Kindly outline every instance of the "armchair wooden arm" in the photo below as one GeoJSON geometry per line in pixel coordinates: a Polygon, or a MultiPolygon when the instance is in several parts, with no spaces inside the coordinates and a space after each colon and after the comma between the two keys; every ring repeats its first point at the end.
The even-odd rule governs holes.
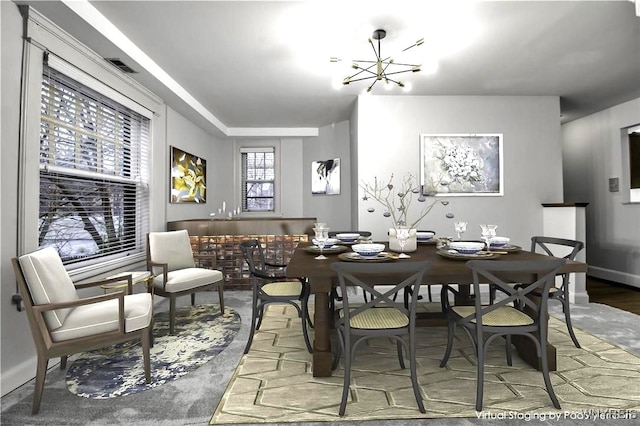
{"type": "Polygon", "coordinates": [[[154,269],[152,268],[162,268],[163,282],[163,290],[166,290],[166,284],[168,280],[168,264],[166,263],[162,263],[150,261],[148,261],[147,264],[147,268],[149,272],[153,275],[154,275],[154,269]]]}

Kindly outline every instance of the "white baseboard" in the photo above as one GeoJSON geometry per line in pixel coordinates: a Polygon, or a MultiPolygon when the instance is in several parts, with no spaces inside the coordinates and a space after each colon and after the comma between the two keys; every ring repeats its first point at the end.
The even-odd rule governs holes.
{"type": "MultiPolygon", "coordinates": [[[[36,357],[34,356],[24,361],[18,365],[10,369],[2,374],[1,386],[1,396],[4,396],[14,390],[35,378],[37,363],[36,357]]],[[[60,358],[49,360],[48,370],[59,365],[60,358]]]]}
{"type": "Polygon", "coordinates": [[[627,285],[638,288],[640,288],[640,276],[623,272],[603,268],[592,266],[588,266],[588,275],[593,277],[627,285]]]}

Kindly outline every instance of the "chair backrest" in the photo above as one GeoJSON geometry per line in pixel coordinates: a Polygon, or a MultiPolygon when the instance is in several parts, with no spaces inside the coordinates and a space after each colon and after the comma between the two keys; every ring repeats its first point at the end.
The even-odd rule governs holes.
{"type": "MultiPolygon", "coordinates": [[[[76,301],[79,297],[75,287],[69,276],[57,251],[51,246],[19,257],[18,262],[21,269],[14,272],[20,281],[20,273],[24,280],[29,294],[23,294],[23,300],[29,300],[34,305],[76,301]]],[[[45,321],[49,330],[54,330],[61,327],[72,308],[65,308],[45,312],[45,321]]]]}
{"type": "Polygon", "coordinates": [[[188,231],[184,230],[177,231],[155,232],[149,232],[147,241],[148,253],[148,259],[153,262],[168,264],[168,270],[171,271],[195,267],[195,263],[190,241],[188,231]]]}
{"type": "Polygon", "coordinates": [[[470,260],[466,265],[472,270],[475,299],[475,312],[463,319],[462,323],[475,321],[479,329],[482,327],[482,317],[502,307],[514,305],[523,307],[525,311],[531,312],[530,316],[537,322],[539,318],[544,318],[546,323],[547,311],[547,302],[550,288],[554,283],[555,277],[565,263],[565,259],[548,259],[550,260],[520,261],[470,260]],[[487,303],[489,295],[481,293],[481,287],[487,284],[493,284],[506,295],[504,298],[495,300],[492,304],[487,303]],[[521,283],[527,285],[515,287],[514,283],[521,283]]]}
{"type": "Polygon", "coordinates": [[[420,286],[425,272],[431,267],[431,262],[425,261],[417,262],[395,262],[373,263],[345,262],[333,262],[330,267],[337,272],[343,298],[343,320],[348,327],[350,318],[369,309],[383,307],[393,307],[407,315],[410,321],[410,326],[415,326],[415,315],[420,286]],[[370,295],[369,299],[366,303],[350,306],[348,286],[358,286],[370,295]],[[411,288],[409,304],[405,306],[403,302],[394,302],[394,295],[407,287],[411,288]],[[380,276],[384,276],[385,286],[394,286],[391,288],[385,287],[384,293],[373,286],[380,281],[380,276]]]}
{"type": "Polygon", "coordinates": [[[242,241],[239,246],[249,268],[250,273],[254,276],[258,276],[266,273],[266,261],[264,251],[260,243],[257,239],[252,239],[250,240],[242,241]]]}
{"type": "Polygon", "coordinates": [[[552,237],[538,236],[531,237],[531,252],[536,252],[536,249],[541,248],[548,256],[561,257],[565,259],[574,260],[579,252],[584,248],[584,243],[579,241],[552,237]]]}

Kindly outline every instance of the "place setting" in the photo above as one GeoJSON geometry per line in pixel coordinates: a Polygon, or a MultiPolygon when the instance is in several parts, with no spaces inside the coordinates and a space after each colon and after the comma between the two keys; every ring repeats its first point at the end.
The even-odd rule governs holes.
{"type": "Polygon", "coordinates": [[[398,255],[385,252],[385,245],[380,243],[363,243],[361,244],[355,244],[351,246],[353,251],[339,254],[338,258],[344,261],[359,262],[385,262],[395,260],[401,257],[398,255]]]}
{"type": "Polygon", "coordinates": [[[343,245],[336,244],[340,241],[338,238],[329,238],[329,228],[326,223],[315,223],[314,229],[315,236],[312,240],[313,245],[304,247],[305,251],[312,254],[319,254],[314,258],[317,260],[323,260],[328,259],[324,254],[335,254],[344,252],[349,249],[343,245]]]}
{"type": "Polygon", "coordinates": [[[511,253],[516,253],[522,251],[521,247],[509,244],[510,238],[496,235],[498,225],[490,225],[481,224],[481,240],[477,241],[471,240],[466,241],[462,240],[462,236],[466,229],[467,222],[458,221],[454,223],[454,229],[457,235],[457,240],[450,240],[442,241],[436,253],[443,257],[458,260],[485,259],[494,259],[501,255],[505,255],[511,253]]]}

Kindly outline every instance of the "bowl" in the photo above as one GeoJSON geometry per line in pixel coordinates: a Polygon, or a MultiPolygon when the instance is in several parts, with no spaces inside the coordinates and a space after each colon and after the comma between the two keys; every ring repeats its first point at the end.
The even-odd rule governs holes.
{"type": "Polygon", "coordinates": [[[496,236],[491,239],[490,247],[495,248],[500,248],[505,246],[510,243],[510,238],[506,237],[496,236]]]}
{"type": "Polygon", "coordinates": [[[385,245],[377,243],[371,243],[367,244],[356,244],[352,246],[352,250],[362,257],[365,258],[374,258],[385,249],[385,245]]]}
{"type": "MultiPolygon", "coordinates": [[[[324,248],[329,248],[336,244],[338,241],[338,239],[334,238],[330,238],[325,241],[323,249],[324,248]]],[[[312,243],[316,246],[318,246],[318,243],[316,239],[314,239],[316,238],[312,239],[312,243]]]]}
{"type": "Polygon", "coordinates": [[[338,233],[337,235],[336,233],[336,238],[343,242],[349,243],[354,242],[360,237],[360,233],[338,233]]]}
{"type": "Polygon", "coordinates": [[[461,254],[475,254],[484,248],[485,246],[484,242],[464,241],[455,241],[449,243],[449,248],[454,250],[461,254]]]}
{"type": "Polygon", "coordinates": [[[422,242],[431,240],[435,235],[435,233],[431,231],[416,231],[416,235],[417,241],[418,241],[422,242]]]}

